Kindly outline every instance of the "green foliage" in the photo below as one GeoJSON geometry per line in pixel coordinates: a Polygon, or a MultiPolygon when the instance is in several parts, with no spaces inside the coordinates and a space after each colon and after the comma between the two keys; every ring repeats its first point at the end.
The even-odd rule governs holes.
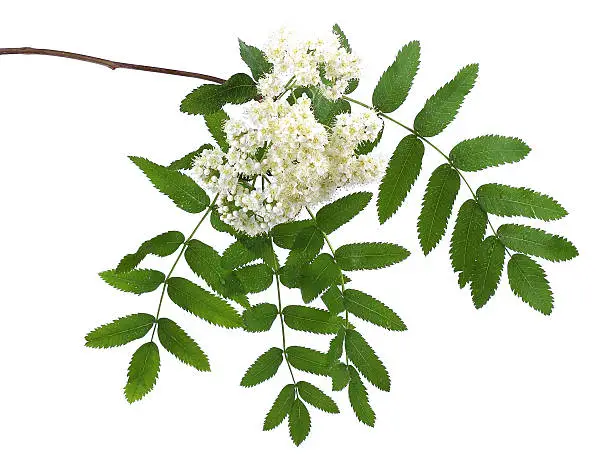
{"type": "Polygon", "coordinates": [[[384,72],[374,90],[372,98],[372,105],[382,112],[389,113],[394,111],[401,106],[406,99],[420,64],[420,45],[418,41],[413,41],[400,49],[393,64],[384,72]]]}
{"type": "MultiPolygon", "coordinates": [[[[351,47],[348,40],[346,36],[337,23],[332,28],[333,33],[337,36],[341,45],[347,52],[351,53],[352,51],[351,47]]],[[[345,94],[350,94],[357,88],[359,81],[358,79],[353,79],[349,81],[349,83],[345,94]]]]}
{"type": "Polygon", "coordinates": [[[355,150],[354,154],[357,156],[368,154],[373,151],[373,150],[381,141],[385,126],[384,122],[376,138],[372,141],[365,141],[360,143],[355,150]]]}
{"type": "Polygon", "coordinates": [[[347,289],[344,293],[344,303],[347,311],[362,319],[390,330],[402,331],[406,330],[406,326],[399,316],[395,312],[378,300],[360,291],[352,289],[347,289]]]}
{"type": "Polygon", "coordinates": [[[227,152],[229,148],[227,141],[225,132],[223,129],[225,123],[229,118],[224,110],[220,110],[215,112],[204,115],[205,122],[210,133],[217,143],[219,147],[222,151],[227,152]]]}
{"type": "Polygon", "coordinates": [[[305,402],[322,411],[329,413],[339,413],[339,408],[332,398],[327,395],[321,390],[312,384],[305,381],[298,381],[297,386],[299,395],[305,402]]]}
{"type": "Polygon", "coordinates": [[[545,272],[538,263],[527,256],[522,254],[514,254],[509,260],[507,268],[508,278],[512,291],[532,307],[543,314],[548,315],[552,312],[553,306],[553,297],[545,272]]]}
{"type": "Polygon", "coordinates": [[[329,288],[322,296],[321,298],[325,305],[332,314],[337,314],[345,310],[344,302],[342,293],[338,287],[334,285],[329,288]]]}
{"type": "Polygon", "coordinates": [[[242,326],[242,319],[238,313],[224,300],[205,290],[194,283],[186,279],[178,277],[173,277],[167,280],[167,287],[168,295],[173,302],[180,307],[214,325],[229,328],[237,328],[242,326]]]}
{"type": "Polygon", "coordinates": [[[317,121],[318,121],[325,126],[331,127],[334,123],[338,115],[342,113],[351,113],[351,104],[345,100],[339,99],[334,101],[326,98],[318,88],[298,88],[292,92],[292,100],[299,98],[302,94],[306,94],[311,100],[312,110],[317,121]]]}
{"type": "Polygon", "coordinates": [[[420,244],[425,255],[427,255],[439,242],[446,231],[447,226],[452,210],[453,205],[460,187],[460,178],[456,170],[447,164],[443,164],[436,169],[430,177],[424,197],[421,212],[418,221],[418,231],[420,244]]]}
{"type": "Polygon", "coordinates": [[[330,342],[329,348],[327,354],[327,360],[330,365],[337,361],[341,358],[343,352],[345,335],[346,328],[340,327],[336,335],[330,342]]]}
{"type": "Polygon", "coordinates": [[[97,348],[109,348],[123,345],[145,336],[153,326],[155,322],[155,317],[149,314],[141,313],[126,316],[109,323],[96,328],[86,335],[86,347],[97,348]]]}
{"type": "Polygon", "coordinates": [[[384,176],[379,186],[379,193],[377,201],[378,216],[381,224],[388,220],[400,207],[417,178],[421,170],[424,147],[423,142],[414,135],[408,135],[400,141],[389,162],[384,176]]]}
{"type": "Polygon", "coordinates": [[[342,276],[342,272],[335,262],[333,257],[325,253],[321,253],[311,263],[303,267],[300,273],[299,283],[303,301],[309,303],[320,295],[324,290],[333,285],[341,283],[342,276]]]}
{"type": "Polygon", "coordinates": [[[255,362],[249,367],[241,381],[241,386],[246,387],[251,387],[261,383],[273,377],[277,372],[283,360],[283,352],[280,348],[273,347],[257,358],[255,362]]]}
{"type": "Polygon", "coordinates": [[[274,242],[278,246],[287,249],[292,249],[298,234],[305,229],[313,226],[312,220],[297,220],[277,225],[270,231],[274,242]]]}
{"type": "Polygon", "coordinates": [[[305,405],[300,399],[295,399],[289,413],[289,426],[290,436],[295,445],[298,446],[304,441],[310,432],[311,422],[310,415],[305,405]]]}
{"type": "Polygon", "coordinates": [[[443,131],[454,119],[458,112],[465,98],[474,86],[478,72],[478,64],[470,64],[459,71],[454,78],[437,91],[433,96],[428,99],[423,108],[417,115],[414,122],[414,128],[421,135],[425,137],[431,137],[436,135],[443,131]]]}
{"type": "Polygon", "coordinates": [[[318,226],[324,233],[329,234],[348,222],[363,210],[368,204],[372,197],[372,193],[368,192],[356,192],[343,197],[331,203],[326,205],[319,210],[316,215],[316,221],[318,226]]]}
{"type": "Polygon", "coordinates": [[[244,329],[249,332],[261,332],[270,330],[279,313],[276,306],[270,303],[262,303],[250,308],[245,309],[242,316],[244,329]]]}
{"type": "Polygon", "coordinates": [[[193,272],[204,280],[215,291],[225,297],[231,296],[231,292],[237,292],[240,288],[238,280],[235,276],[231,276],[232,271],[222,266],[222,258],[214,248],[196,239],[189,240],[184,256],[187,263],[193,272]]]}
{"type": "Polygon", "coordinates": [[[349,366],[348,369],[349,378],[348,387],[349,401],[358,420],[367,425],[372,427],[374,426],[376,417],[374,412],[370,405],[367,390],[360,377],[357,371],[353,366],[349,366]]]}
{"type": "Polygon", "coordinates": [[[180,232],[176,231],[170,231],[159,235],[142,243],[136,252],[126,255],[120,262],[114,272],[123,273],[132,270],[137,267],[142,260],[149,254],[156,255],[162,257],[168,256],[175,252],[183,243],[185,239],[184,235],[180,232]]]}
{"type": "Polygon", "coordinates": [[[246,43],[239,39],[239,43],[240,55],[243,61],[248,65],[255,80],[259,80],[264,75],[272,71],[272,65],[267,60],[263,52],[258,48],[254,46],[248,45],[246,43]]]}
{"type": "Polygon", "coordinates": [[[244,292],[249,293],[257,293],[266,290],[272,284],[273,278],[273,273],[270,267],[264,263],[260,263],[242,267],[235,270],[235,274],[240,282],[241,285],[244,292]]]}
{"type": "Polygon", "coordinates": [[[178,171],[162,166],[142,157],[130,156],[129,158],[137,165],[159,191],[169,197],[178,207],[187,212],[192,213],[199,213],[205,210],[210,204],[210,199],[204,190],[191,178],[178,171]]]}
{"type": "Polygon", "coordinates": [[[487,215],[475,200],[469,199],[460,207],[451,240],[451,249],[450,251],[452,266],[455,272],[459,272],[459,283],[461,287],[465,286],[470,278],[477,251],[485,235],[488,219],[487,215]]]}
{"type": "Polygon", "coordinates": [[[291,346],[286,348],[286,357],[292,367],[310,373],[318,375],[327,375],[329,371],[326,354],[306,347],[298,346],[291,346]]]}
{"type": "Polygon", "coordinates": [[[237,240],[225,249],[222,256],[222,266],[227,269],[231,270],[245,265],[259,258],[256,253],[250,250],[241,240],[237,240]]]}
{"type": "Polygon", "coordinates": [[[516,251],[546,259],[552,261],[564,261],[569,260],[577,256],[578,252],[574,245],[566,239],[560,236],[547,233],[542,230],[522,225],[514,224],[505,224],[499,227],[498,232],[499,238],[504,245],[509,248],[516,251]]]}
{"type": "Polygon", "coordinates": [[[324,310],[306,306],[294,305],[290,305],[283,308],[283,315],[286,325],[292,329],[314,333],[323,334],[336,334],[342,323],[341,318],[324,310]]]}
{"type": "Polygon", "coordinates": [[[265,431],[271,430],[280,425],[290,412],[295,400],[296,393],[294,384],[287,384],[281,391],[275,400],[270,410],[267,414],[264,422],[263,429],[265,431]]]}
{"type": "Polygon", "coordinates": [[[213,146],[209,144],[205,144],[200,146],[197,150],[193,151],[174,161],[168,166],[168,169],[175,170],[184,170],[191,169],[194,159],[202,153],[204,149],[209,149],[213,146]]]}
{"type": "Polygon", "coordinates": [[[505,256],[505,249],[503,244],[494,236],[488,236],[480,245],[477,250],[471,278],[471,287],[472,299],[476,307],[479,308],[485,305],[495,292],[498,286],[503,268],[505,256]]]}
{"type": "Polygon", "coordinates": [[[210,371],[210,365],[207,357],[196,342],[177,324],[172,320],[165,318],[159,318],[158,323],[157,332],[159,340],[162,346],[182,362],[195,368],[200,371],[210,371]]]}
{"type": "Polygon", "coordinates": [[[339,362],[331,368],[329,374],[332,380],[332,391],[339,391],[344,389],[349,383],[350,376],[349,371],[349,367],[345,364],[339,362]]]}
{"type": "Polygon", "coordinates": [[[381,390],[386,391],[390,391],[390,380],[388,372],[374,351],[360,333],[355,330],[349,330],[346,331],[345,344],[346,342],[346,351],[349,359],[369,382],[381,390]]]}
{"type": "Polygon", "coordinates": [[[323,247],[324,243],[324,236],[320,229],[314,226],[310,226],[305,228],[299,232],[295,239],[293,247],[287,258],[286,263],[287,266],[302,266],[315,258],[319,253],[323,247]]]}
{"type": "Polygon", "coordinates": [[[141,399],[152,390],[156,382],[160,367],[160,361],[159,350],[157,346],[154,342],[147,342],[137,349],[131,360],[128,371],[128,380],[124,390],[125,397],[130,404],[141,399]]]}
{"type": "Polygon", "coordinates": [[[550,197],[526,188],[517,188],[505,185],[495,184],[485,184],[478,188],[476,194],[479,203],[486,212],[501,216],[521,216],[543,220],[555,220],[563,217],[567,215],[567,211],[556,201],[550,197]]]}
{"type": "Polygon", "coordinates": [[[164,282],[165,278],[164,274],[158,271],[150,269],[137,269],[123,273],[119,273],[114,270],[108,270],[99,273],[99,275],[106,283],[115,288],[122,291],[132,293],[139,294],[151,292],[155,290],[164,282]]]}
{"type": "Polygon", "coordinates": [[[398,245],[389,243],[355,243],[341,246],[336,251],[335,258],[340,268],[347,271],[356,270],[378,269],[390,266],[402,261],[408,257],[410,252],[398,245]]]}
{"type": "Polygon", "coordinates": [[[214,84],[204,84],[194,90],[182,100],[180,108],[183,113],[194,114],[207,115],[221,110],[225,104],[229,103],[234,104],[242,104],[257,97],[257,88],[255,82],[247,75],[243,73],[238,73],[230,77],[227,81],[220,85],[214,84]]]}
{"type": "Polygon", "coordinates": [[[451,162],[459,169],[465,171],[478,171],[486,168],[519,161],[525,157],[530,152],[530,148],[520,139],[511,137],[505,137],[497,135],[486,135],[475,138],[462,141],[451,150],[450,157],[451,162]]]}

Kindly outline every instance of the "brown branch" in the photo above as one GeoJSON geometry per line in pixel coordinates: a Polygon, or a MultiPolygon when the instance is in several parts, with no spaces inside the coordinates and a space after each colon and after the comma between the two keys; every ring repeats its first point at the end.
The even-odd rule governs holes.
{"type": "Polygon", "coordinates": [[[25,55],[42,55],[59,57],[77,60],[87,62],[104,66],[113,70],[120,68],[181,76],[200,79],[220,84],[225,83],[224,79],[217,77],[199,73],[156,67],[134,64],[124,63],[96,57],[75,53],[56,50],[23,47],[21,48],[0,48],[0,55],[20,54],[25,55]]]}

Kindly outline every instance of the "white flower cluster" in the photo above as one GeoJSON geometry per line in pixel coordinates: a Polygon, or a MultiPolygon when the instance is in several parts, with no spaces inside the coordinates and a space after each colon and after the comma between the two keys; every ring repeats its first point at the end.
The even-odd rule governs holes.
{"type": "Polygon", "coordinates": [[[273,66],[273,71],[259,80],[258,85],[259,92],[265,97],[276,97],[284,91],[288,84],[295,82],[295,86],[317,86],[326,98],[337,101],[345,92],[350,80],[359,78],[360,69],[360,59],[342,47],[336,35],[332,34],[320,39],[301,41],[285,29],[281,29],[278,33],[273,36],[263,50],[267,59],[273,66]]]}

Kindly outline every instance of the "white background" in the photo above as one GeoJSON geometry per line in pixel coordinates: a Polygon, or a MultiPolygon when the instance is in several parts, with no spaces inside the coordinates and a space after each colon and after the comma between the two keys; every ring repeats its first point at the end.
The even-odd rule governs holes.
{"type": "MultiPolygon", "coordinates": [[[[422,42],[422,66],[407,102],[395,115],[409,124],[427,97],[466,63],[481,63],[479,81],[455,122],[434,141],[446,151],[461,139],[490,132],[523,137],[534,150],[524,162],[469,175],[474,186],[490,181],[529,186],[555,196],[571,213],[566,219],[541,226],[569,237],[582,254],[570,263],[544,263],[557,300],[551,317],[537,313],[512,295],[505,274],[496,297],[479,312],[472,307],[468,290],[459,290],[448,259],[449,236],[426,258],[419,252],[415,222],[427,175],[441,161],[433,151],[426,154],[423,173],[401,212],[381,229],[371,208],[333,238],[337,246],[347,241],[375,240],[400,242],[414,252],[405,263],[384,271],[353,274],[356,285],[396,308],[410,330],[396,335],[363,324],[363,332],[386,364],[392,376],[392,393],[370,392],[378,420],[373,430],[355,420],[344,392],[334,395],[344,413],[333,416],[314,411],[311,435],[299,449],[290,444],[286,424],[272,432],[261,432],[263,417],[288,376],[284,366],[273,380],[249,390],[238,386],[243,371],[261,352],[280,343],[278,324],[269,333],[254,335],[214,328],[166,302],[161,313],[175,319],[199,341],[211,359],[213,373],[197,373],[162,350],[162,368],[156,388],[143,401],[129,406],[122,394],[127,365],[137,343],[113,350],[86,350],[83,337],[93,327],[128,313],[154,311],[158,294],[135,296],[110,289],[97,276],[144,240],[166,230],[190,231],[197,218],[179,210],[153,188],[125,156],[136,153],[166,164],[209,139],[201,119],[179,113],[180,99],[201,82],[191,79],[108,68],[50,57],[0,56],[0,177],[1,215],[0,456],[8,458],[59,457],[65,458],[158,457],[322,456],[441,458],[612,458],[611,303],[609,299],[610,128],[610,31],[603,1],[562,2],[526,1],[317,2],[128,2],[2,1],[0,47],[34,46],[62,49],[131,62],[225,75],[246,69],[238,56],[237,37],[261,46],[269,33],[284,24],[313,35],[339,22],[367,67],[356,96],[367,102],[380,73],[391,63],[400,46],[415,38],[422,42]]],[[[378,150],[388,157],[404,133],[390,125],[378,150]]],[[[290,331],[289,343],[324,347],[327,339],[290,331]]],[[[230,240],[205,226],[198,238],[222,249],[230,240]]],[[[144,264],[167,271],[171,258],[149,260],[144,264]]],[[[308,378],[329,390],[328,380],[308,378]]]]}

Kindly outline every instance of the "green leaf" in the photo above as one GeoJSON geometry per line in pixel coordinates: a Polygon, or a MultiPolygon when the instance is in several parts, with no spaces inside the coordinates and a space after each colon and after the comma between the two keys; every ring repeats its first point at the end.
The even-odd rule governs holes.
{"type": "Polygon", "coordinates": [[[339,409],[334,400],[317,387],[305,381],[299,381],[297,384],[298,392],[301,398],[306,402],[316,408],[328,413],[339,413],[339,409]]]}
{"type": "Polygon", "coordinates": [[[160,318],[158,321],[157,334],[162,346],[182,362],[195,368],[200,371],[210,371],[210,365],[207,357],[196,342],[177,324],[172,320],[165,318],[160,318]]]}
{"type": "Polygon", "coordinates": [[[504,245],[512,250],[546,259],[552,261],[566,261],[575,258],[578,254],[576,247],[569,241],[563,237],[547,233],[542,230],[522,225],[514,224],[506,224],[498,227],[498,234],[499,238],[504,245]]]}
{"type": "Polygon", "coordinates": [[[183,99],[180,108],[182,112],[190,114],[199,114],[204,115],[213,113],[222,109],[224,105],[228,103],[235,104],[242,104],[257,97],[257,88],[255,82],[247,75],[243,73],[238,73],[230,77],[227,81],[220,85],[214,84],[205,84],[195,89],[183,99]]]}
{"type": "Polygon", "coordinates": [[[545,272],[540,265],[529,257],[522,254],[514,254],[510,259],[508,263],[507,269],[510,286],[513,292],[532,307],[538,311],[546,315],[550,315],[553,308],[553,297],[545,272]]]}
{"type": "Polygon", "coordinates": [[[331,377],[332,381],[332,391],[339,391],[345,388],[349,383],[350,376],[348,366],[342,363],[338,363],[330,369],[329,373],[331,377]]]}
{"type": "Polygon", "coordinates": [[[229,148],[227,141],[225,132],[223,128],[225,123],[229,118],[224,110],[220,110],[209,114],[205,114],[204,117],[207,127],[210,133],[217,143],[219,147],[222,151],[227,152],[229,148]]]}
{"type": "Polygon", "coordinates": [[[292,366],[299,370],[318,375],[328,375],[328,366],[326,354],[312,349],[300,346],[291,346],[286,349],[287,359],[292,366]]]}
{"type": "Polygon", "coordinates": [[[363,210],[368,204],[372,197],[372,193],[368,192],[356,192],[343,197],[331,203],[326,205],[319,210],[316,215],[316,221],[318,226],[324,233],[329,234],[348,222],[363,210]]]}
{"type": "Polygon", "coordinates": [[[400,49],[393,64],[384,72],[373,92],[372,101],[373,106],[382,112],[389,113],[394,111],[401,106],[406,99],[420,64],[420,45],[418,41],[413,41],[400,49]]]}
{"type": "MultiPolygon", "coordinates": [[[[337,23],[332,28],[333,33],[337,36],[339,41],[341,45],[348,53],[352,53],[351,47],[346,36],[337,23]]],[[[346,91],[344,93],[348,94],[352,93],[357,87],[359,82],[358,78],[350,80],[346,91]]]]}
{"type": "Polygon", "coordinates": [[[477,308],[484,306],[493,295],[497,289],[503,268],[505,256],[505,249],[502,243],[494,236],[488,236],[480,245],[477,251],[471,279],[471,291],[474,304],[477,308]]]}
{"type": "Polygon", "coordinates": [[[289,254],[286,261],[286,265],[302,266],[315,258],[319,253],[323,247],[324,243],[324,238],[322,232],[315,226],[304,228],[296,237],[293,248],[289,254]]]}
{"type": "Polygon", "coordinates": [[[233,236],[238,237],[238,233],[233,227],[226,223],[221,220],[217,207],[214,207],[210,214],[210,223],[213,228],[218,231],[227,233],[233,236]]]}
{"type": "Polygon", "coordinates": [[[301,272],[300,286],[303,301],[308,303],[316,298],[326,289],[331,286],[341,282],[342,273],[331,255],[324,253],[319,255],[309,264],[304,267],[301,272]]]}
{"type": "Polygon", "coordinates": [[[211,149],[213,148],[211,144],[205,144],[200,146],[197,150],[193,151],[174,161],[168,166],[168,169],[175,170],[187,170],[192,168],[193,162],[197,156],[198,156],[206,149],[211,149]]]}
{"type": "Polygon", "coordinates": [[[364,141],[359,143],[354,152],[355,155],[358,156],[368,154],[374,150],[374,149],[381,141],[385,126],[383,121],[383,124],[376,138],[372,141],[364,141]]]}
{"type": "Polygon", "coordinates": [[[167,287],[168,295],[172,301],[180,307],[212,324],[228,328],[237,328],[242,326],[242,319],[238,313],[224,300],[207,291],[190,281],[186,279],[178,277],[173,277],[167,280],[167,287]]]}
{"type": "Polygon", "coordinates": [[[344,302],[343,298],[342,293],[338,287],[334,285],[329,288],[322,296],[321,298],[323,302],[328,309],[332,314],[337,314],[345,310],[344,302]]]}
{"type": "Polygon", "coordinates": [[[261,383],[273,377],[277,372],[283,360],[283,352],[280,348],[273,347],[257,358],[257,359],[248,369],[241,381],[241,386],[246,387],[251,387],[261,383]]]}
{"type": "Polygon", "coordinates": [[[283,308],[283,315],[286,325],[290,328],[301,331],[322,334],[332,334],[337,333],[342,323],[342,318],[331,314],[327,311],[320,309],[305,306],[291,305],[283,308]]]}
{"type": "Polygon", "coordinates": [[[377,201],[378,216],[381,224],[388,220],[399,208],[405,199],[420,173],[422,165],[422,160],[424,153],[424,146],[421,140],[413,135],[408,135],[401,140],[389,161],[385,174],[379,186],[379,193],[377,201]]]}
{"type": "Polygon", "coordinates": [[[227,269],[234,269],[245,265],[259,258],[256,253],[250,250],[241,240],[237,240],[227,247],[222,256],[222,266],[227,269]]]}
{"type": "Polygon", "coordinates": [[[451,240],[451,249],[450,251],[452,266],[455,272],[459,272],[459,283],[461,287],[464,287],[470,278],[477,251],[484,237],[488,220],[486,214],[475,200],[471,199],[463,203],[459,210],[451,240]]]}
{"type": "Polygon", "coordinates": [[[239,268],[234,271],[242,286],[244,293],[257,293],[266,290],[273,283],[273,272],[269,266],[263,263],[250,265],[239,268]]]}
{"type": "Polygon", "coordinates": [[[349,400],[354,412],[357,416],[358,420],[367,425],[372,427],[374,426],[376,417],[374,412],[370,405],[367,390],[360,377],[355,367],[349,366],[348,370],[350,381],[349,379],[348,388],[349,400]]]}
{"type": "Polygon", "coordinates": [[[360,318],[380,326],[389,330],[401,331],[406,330],[406,326],[399,316],[395,312],[378,300],[360,291],[352,289],[347,289],[344,293],[344,299],[346,310],[351,313],[360,318]]]}
{"type": "Polygon", "coordinates": [[[191,178],[179,172],[157,164],[142,157],[130,156],[129,158],[136,164],[149,179],[156,189],[170,198],[178,207],[187,212],[192,213],[199,213],[205,210],[210,203],[209,198],[204,190],[191,178]]]}
{"type": "Polygon", "coordinates": [[[345,328],[340,327],[335,337],[330,341],[330,345],[327,354],[327,360],[329,364],[338,361],[341,357],[343,352],[344,344],[345,332],[345,328]]]}
{"type": "Polygon", "coordinates": [[[418,222],[418,230],[420,243],[425,255],[431,252],[439,242],[446,231],[447,226],[452,210],[453,205],[460,187],[460,178],[458,173],[449,164],[443,164],[434,171],[429,180],[423,201],[422,207],[418,222]]]}
{"type": "Polygon", "coordinates": [[[245,309],[242,316],[244,329],[249,332],[261,332],[270,330],[279,313],[276,306],[270,303],[261,303],[251,308],[245,309]]]}
{"type": "Polygon", "coordinates": [[[294,245],[297,235],[303,230],[313,226],[312,220],[299,220],[278,224],[270,231],[274,242],[278,246],[287,249],[292,249],[294,245]]]}
{"type": "Polygon", "coordinates": [[[302,94],[306,94],[310,98],[311,102],[312,110],[317,121],[325,126],[331,127],[334,123],[338,115],[342,113],[351,113],[351,106],[349,102],[343,99],[339,99],[334,101],[326,98],[318,88],[298,88],[292,94],[295,99],[299,98],[302,94]]]}
{"type": "Polygon", "coordinates": [[[478,171],[486,168],[519,161],[525,157],[530,151],[530,147],[526,145],[523,141],[517,138],[494,135],[487,135],[465,140],[456,145],[451,151],[450,156],[451,162],[459,169],[465,171],[478,171]]]}
{"type": "Polygon", "coordinates": [[[302,273],[304,266],[296,264],[290,264],[282,267],[279,272],[280,276],[280,280],[283,285],[289,288],[299,288],[301,284],[302,278],[302,273]]]}
{"type": "Polygon", "coordinates": [[[137,267],[140,262],[149,254],[155,255],[162,257],[168,256],[174,253],[183,243],[185,239],[184,235],[180,232],[176,231],[169,231],[159,235],[142,243],[138,250],[134,253],[126,255],[120,262],[114,272],[123,273],[132,270],[137,267]]]}
{"type": "Polygon", "coordinates": [[[304,441],[310,432],[311,422],[310,415],[305,405],[300,399],[295,399],[289,413],[289,426],[290,436],[295,445],[298,446],[304,441]]]}
{"type": "Polygon", "coordinates": [[[149,314],[142,313],[138,313],[119,318],[112,322],[98,327],[87,334],[85,338],[86,342],[85,346],[92,348],[109,348],[123,345],[145,336],[153,326],[155,322],[155,317],[149,314]]]}
{"type": "Polygon", "coordinates": [[[402,261],[408,257],[410,252],[398,245],[387,243],[355,243],[341,246],[335,251],[335,258],[340,268],[346,271],[357,270],[377,269],[387,267],[402,261]]]}
{"type": "Polygon", "coordinates": [[[159,350],[157,346],[154,342],[147,342],[138,348],[134,354],[131,360],[128,371],[128,380],[124,390],[125,397],[130,404],[141,399],[152,390],[156,382],[160,367],[160,361],[159,350]]]}
{"type": "Polygon", "coordinates": [[[259,48],[247,44],[239,39],[240,56],[250,69],[254,79],[258,80],[266,74],[271,72],[273,68],[272,64],[268,62],[263,52],[259,48]]]}
{"type": "Polygon", "coordinates": [[[431,137],[436,135],[443,131],[454,119],[458,112],[465,98],[474,86],[478,72],[478,64],[470,64],[460,70],[453,79],[437,91],[433,96],[428,99],[423,108],[417,115],[415,119],[414,126],[415,130],[424,137],[431,137]]]}
{"type": "Polygon", "coordinates": [[[158,271],[150,269],[137,269],[123,273],[118,273],[113,270],[104,271],[98,274],[106,283],[115,288],[122,291],[131,293],[140,294],[154,291],[165,281],[165,275],[158,271]]]}
{"type": "Polygon", "coordinates": [[[345,343],[348,357],[370,383],[384,391],[390,391],[390,379],[386,369],[374,351],[360,333],[355,330],[347,329],[345,343]]]}
{"type": "Polygon", "coordinates": [[[289,413],[295,400],[295,388],[293,384],[287,384],[280,392],[266,416],[263,427],[264,431],[272,430],[282,423],[282,422],[289,413]]]}
{"type": "Polygon", "coordinates": [[[550,197],[526,188],[518,188],[505,185],[495,184],[485,184],[478,188],[476,193],[478,201],[485,211],[492,214],[502,216],[521,216],[543,220],[547,221],[561,218],[567,215],[567,211],[556,201],[550,197]]]}

